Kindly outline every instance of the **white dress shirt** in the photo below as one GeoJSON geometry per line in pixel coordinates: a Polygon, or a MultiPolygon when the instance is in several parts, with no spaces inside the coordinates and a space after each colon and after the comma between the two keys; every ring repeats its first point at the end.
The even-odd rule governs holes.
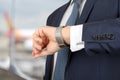
{"type": "MultiPolygon", "coordinates": [[[[83,48],[84,48],[84,43],[82,41],[82,29],[83,25],[82,24],[80,25],[73,25],[70,29],[70,48],[72,52],[79,50],[83,48]]],[[[74,5],[75,4],[71,5],[73,2],[73,0],[71,0],[70,6],[68,7],[64,15],[63,16],[63,17],[59,26],[65,26],[66,23],[72,11],[74,5]]],[[[57,56],[59,54],[56,52],[54,56],[54,62],[52,76],[52,80],[53,80],[53,76],[55,68],[57,56]]],[[[79,13],[81,15],[83,8],[85,4],[86,0],[83,0],[80,6],[79,13]]]]}
{"type": "MultiPolygon", "coordinates": [[[[81,24],[82,25],[77,25],[71,26],[70,31],[70,48],[72,52],[79,50],[83,48],[84,48],[84,42],[82,41],[82,37],[83,25],[81,24]]],[[[81,14],[83,9],[86,2],[86,0],[83,0],[81,4],[79,10],[79,15],[80,13],[79,17],[81,14]]],[[[74,0],[70,0],[72,1],[74,0]]]]}

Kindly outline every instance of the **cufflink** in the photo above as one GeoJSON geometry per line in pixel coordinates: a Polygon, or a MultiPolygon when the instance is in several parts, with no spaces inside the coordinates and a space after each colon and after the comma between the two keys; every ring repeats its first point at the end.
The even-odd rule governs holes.
{"type": "Polygon", "coordinates": [[[59,47],[64,48],[62,47],[66,47],[66,46],[63,40],[61,31],[63,27],[66,27],[64,26],[59,26],[61,27],[57,27],[55,33],[55,37],[57,42],[59,46],[59,47]]]}

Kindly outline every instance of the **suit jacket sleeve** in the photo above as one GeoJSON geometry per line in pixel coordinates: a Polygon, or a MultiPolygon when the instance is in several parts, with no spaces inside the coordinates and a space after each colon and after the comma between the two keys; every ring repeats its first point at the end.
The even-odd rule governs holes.
{"type": "Polygon", "coordinates": [[[84,24],[83,31],[83,35],[82,39],[85,43],[85,49],[88,55],[100,54],[109,55],[120,55],[119,51],[120,53],[120,19],[118,18],[119,19],[114,19],[95,22],[89,23],[84,24]]]}

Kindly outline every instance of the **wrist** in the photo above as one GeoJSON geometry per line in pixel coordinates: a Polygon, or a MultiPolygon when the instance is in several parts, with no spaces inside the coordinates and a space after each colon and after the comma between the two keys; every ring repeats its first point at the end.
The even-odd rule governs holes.
{"type": "Polygon", "coordinates": [[[67,26],[63,28],[61,34],[62,32],[62,37],[65,44],[70,45],[70,26],[67,26]]]}

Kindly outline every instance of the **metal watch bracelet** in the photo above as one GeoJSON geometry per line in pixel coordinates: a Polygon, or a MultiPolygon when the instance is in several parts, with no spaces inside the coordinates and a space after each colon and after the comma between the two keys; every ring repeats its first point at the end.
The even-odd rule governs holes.
{"type": "Polygon", "coordinates": [[[66,27],[64,26],[59,26],[61,27],[57,27],[55,33],[55,37],[57,42],[60,48],[61,47],[62,48],[66,46],[63,40],[62,36],[62,32],[61,31],[63,27],[66,27]]]}

